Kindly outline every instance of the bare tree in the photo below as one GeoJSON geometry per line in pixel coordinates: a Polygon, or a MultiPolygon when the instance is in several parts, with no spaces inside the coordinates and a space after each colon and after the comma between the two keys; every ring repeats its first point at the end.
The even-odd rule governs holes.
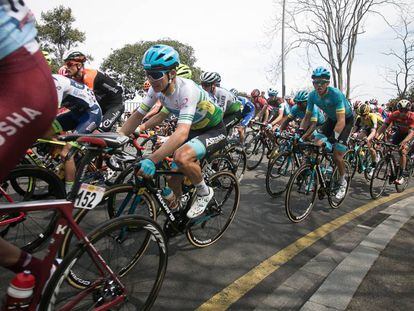
{"type": "MultiPolygon", "coordinates": [[[[328,63],[332,72],[333,80],[333,85],[346,92],[347,99],[350,97],[352,67],[355,55],[355,51],[359,35],[363,32],[363,24],[369,13],[380,13],[376,10],[381,6],[390,5],[402,5],[402,1],[392,0],[287,0],[286,17],[285,26],[291,33],[290,40],[287,44],[285,50],[285,54],[297,48],[303,47],[310,51],[316,51],[322,59],[328,63]]],[[[278,14],[271,30],[273,35],[279,31],[281,27],[281,19],[278,14]]],[[[276,0],[276,5],[281,6],[283,0],[276,0]]]]}
{"type": "Polygon", "coordinates": [[[397,26],[390,25],[396,34],[396,38],[395,39],[399,41],[401,45],[401,51],[396,51],[390,48],[389,52],[383,54],[396,58],[397,65],[393,68],[388,68],[388,73],[385,80],[394,87],[392,88],[397,91],[398,98],[406,98],[408,92],[414,85],[414,26],[414,21],[409,19],[408,15],[401,15],[401,23],[397,26]]]}

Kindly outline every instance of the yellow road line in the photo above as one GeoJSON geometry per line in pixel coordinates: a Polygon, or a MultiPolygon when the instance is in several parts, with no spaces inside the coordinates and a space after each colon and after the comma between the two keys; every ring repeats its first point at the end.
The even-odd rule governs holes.
{"type": "Polygon", "coordinates": [[[262,262],[254,268],[225,288],[200,306],[197,310],[201,311],[210,310],[226,310],[234,303],[244,296],[245,294],[256,286],[268,276],[277,270],[284,264],[308,247],[335,230],[381,204],[385,203],[402,196],[414,192],[414,188],[411,188],[401,193],[396,193],[365,204],[358,208],[321,226],[315,230],[300,238],[293,243],[283,249],[262,262]]]}

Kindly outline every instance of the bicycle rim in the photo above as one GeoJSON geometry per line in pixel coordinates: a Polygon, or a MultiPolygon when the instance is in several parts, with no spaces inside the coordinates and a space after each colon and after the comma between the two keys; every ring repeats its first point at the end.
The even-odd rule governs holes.
{"type": "Polygon", "coordinates": [[[310,165],[302,165],[291,177],[288,184],[285,199],[285,210],[288,217],[291,221],[297,223],[302,221],[309,216],[315,204],[318,186],[318,178],[316,170],[310,165]]]}
{"type": "Polygon", "coordinates": [[[199,217],[191,221],[189,226],[186,231],[186,235],[190,243],[197,247],[206,247],[216,242],[225,232],[233,220],[238,209],[240,200],[240,192],[238,183],[236,178],[232,173],[226,172],[220,172],[210,177],[207,184],[214,189],[214,195],[205,212],[199,217]]]}

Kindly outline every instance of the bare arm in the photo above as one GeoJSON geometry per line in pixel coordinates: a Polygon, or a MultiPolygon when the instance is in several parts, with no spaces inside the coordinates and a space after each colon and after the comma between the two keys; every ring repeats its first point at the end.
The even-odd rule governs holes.
{"type": "Polygon", "coordinates": [[[144,116],[140,113],[137,111],[135,111],[128,119],[122,127],[119,132],[121,134],[128,136],[135,131],[135,130],[141,122],[144,116]]]}
{"type": "Polygon", "coordinates": [[[307,140],[313,133],[316,128],[316,126],[317,122],[315,120],[313,123],[312,121],[306,132],[302,137],[303,140],[307,140]]]}
{"type": "Polygon", "coordinates": [[[307,111],[304,118],[303,119],[300,125],[300,128],[303,129],[307,129],[309,125],[312,113],[307,111]]]}
{"type": "Polygon", "coordinates": [[[334,132],[339,136],[342,132],[345,127],[346,123],[345,118],[345,114],[343,113],[337,113],[336,115],[337,119],[336,126],[335,124],[334,132]]]}
{"type": "Polygon", "coordinates": [[[142,131],[147,130],[152,128],[160,124],[167,118],[169,114],[165,113],[161,111],[157,114],[153,116],[148,120],[139,126],[141,132],[142,131]]]}

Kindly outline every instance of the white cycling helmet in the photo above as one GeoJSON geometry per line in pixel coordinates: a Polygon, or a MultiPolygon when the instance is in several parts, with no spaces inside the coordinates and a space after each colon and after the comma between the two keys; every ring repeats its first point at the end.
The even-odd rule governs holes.
{"type": "Polygon", "coordinates": [[[216,72],[203,72],[200,76],[201,83],[212,84],[216,82],[217,82],[218,77],[216,72]]]}

